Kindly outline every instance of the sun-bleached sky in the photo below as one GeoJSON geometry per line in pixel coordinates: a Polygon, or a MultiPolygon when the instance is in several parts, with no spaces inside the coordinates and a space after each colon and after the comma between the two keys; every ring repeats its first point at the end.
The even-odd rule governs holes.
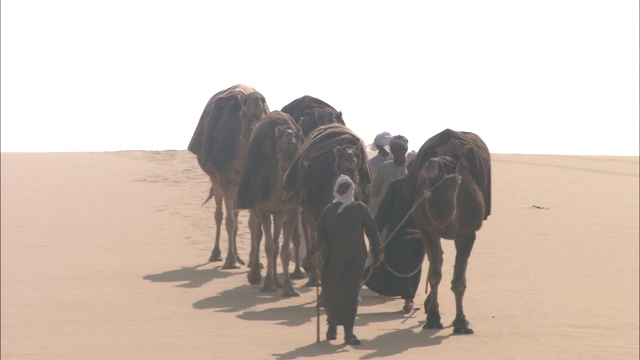
{"type": "Polygon", "coordinates": [[[427,138],[446,128],[476,132],[495,153],[610,155],[639,155],[639,2],[630,0],[444,1],[210,1],[82,1],[2,0],[1,5],[1,152],[22,152],[149,150],[186,149],[207,100],[218,91],[240,82],[252,86],[264,95],[272,111],[305,94],[321,98],[343,112],[344,122],[369,144],[381,130],[406,136],[416,151],[427,138]]]}

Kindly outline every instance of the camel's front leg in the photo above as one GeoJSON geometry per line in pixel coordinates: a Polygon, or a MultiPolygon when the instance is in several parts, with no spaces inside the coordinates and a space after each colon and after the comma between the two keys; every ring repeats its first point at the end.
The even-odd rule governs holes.
{"type": "Polygon", "coordinates": [[[262,273],[261,275],[262,264],[260,261],[260,247],[263,234],[261,221],[255,209],[250,209],[249,224],[251,239],[251,246],[250,257],[248,266],[250,270],[247,275],[248,280],[251,285],[259,285],[262,281],[262,273]]]}
{"type": "Polygon", "coordinates": [[[429,262],[427,281],[430,286],[430,291],[424,303],[425,310],[427,314],[426,322],[422,329],[442,329],[443,327],[439,310],[438,295],[438,290],[442,277],[443,253],[441,245],[440,238],[425,236],[425,246],[429,262]]]}
{"type": "Polygon", "coordinates": [[[222,223],[223,219],[223,201],[222,196],[216,195],[214,196],[215,206],[215,211],[214,218],[216,226],[215,238],[214,247],[209,258],[209,262],[213,262],[222,261],[220,246],[221,230],[222,223]]]}
{"type": "MultiPolygon", "coordinates": [[[[300,255],[301,235],[301,231],[300,217],[297,209],[295,212],[295,224],[293,228],[292,235],[292,240],[294,251],[294,259],[295,267],[294,271],[290,275],[292,279],[304,279],[305,275],[301,268],[300,263],[300,255]]],[[[309,251],[309,249],[306,250],[309,251]]]]}
{"type": "Polygon", "coordinates": [[[318,267],[318,262],[319,254],[312,254],[313,245],[316,242],[315,237],[315,221],[308,217],[302,217],[302,218],[306,244],[307,248],[307,253],[304,260],[306,263],[305,269],[309,275],[308,281],[302,286],[309,287],[314,287],[320,285],[320,270],[318,267]]]}
{"type": "Polygon", "coordinates": [[[463,299],[466,288],[466,273],[469,257],[475,241],[476,235],[475,233],[470,233],[455,239],[456,252],[456,256],[454,268],[454,273],[451,288],[455,296],[456,306],[456,317],[453,323],[454,330],[454,334],[473,334],[473,330],[468,327],[469,323],[466,319],[463,309],[463,299]]]}
{"type": "Polygon", "coordinates": [[[276,264],[277,244],[274,239],[274,236],[272,232],[271,214],[268,212],[259,212],[265,239],[265,250],[267,262],[266,273],[261,291],[262,292],[273,292],[277,291],[276,278],[276,264]]]}
{"type": "Polygon", "coordinates": [[[236,221],[235,220],[236,225],[234,230],[233,243],[233,248],[236,259],[239,264],[244,265],[245,265],[245,263],[241,258],[239,255],[237,248],[237,237],[239,226],[239,211],[237,208],[234,213],[234,214],[236,221]]]}
{"type": "Polygon", "coordinates": [[[237,264],[238,260],[236,255],[237,251],[235,247],[236,242],[235,238],[237,231],[237,218],[238,212],[235,208],[235,200],[232,195],[229,196],[225,195],[224,201],[227,214],[225,223],[228,237],[228,250],[226,259],[222,269],[238,269],[241,267],[237,264]]]}
{"type": "Polygon", "coordinates": [[[284,229],[283,242],[281,249],[281,259],[284,277],[282,291],[282,295],[286,297],[299,296],[301,295],[294,289],[289,272],[289,264],[291,255],[290,248],[291,241],[293,234],[296,230],[297,225],[296,210],[288,212],[284,220],[283,229],[284,229]]]}

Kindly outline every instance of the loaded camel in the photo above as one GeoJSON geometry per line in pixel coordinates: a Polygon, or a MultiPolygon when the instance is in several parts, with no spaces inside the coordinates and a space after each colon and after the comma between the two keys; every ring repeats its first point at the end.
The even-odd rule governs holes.
{"type": "Polygon", "coordinates": [[[366,148],[363,141],[354,133],[345,126],[336,123],[322,126],[313,131],[305,141],[302,149],[292,164],[284,179],[285,198],[296,203],[302,208],[300,221],[307,250],[306,256],[304,260],[305,268],[309,274],[309,279],[305,286],[314,286],[318,284],[319,280],[314,263],[320,261],[319,256],[312,257],[311,249],[315,244],[315,230],[316,222],[325,207],[334,200],[333,191],[333,185],[340,174],[348,175],[356,185],[356,199],[366,203],[369,198],[369,187],[371,180],[371,172],[366,156],[366,148]]]}
{"type": "Polygon", "coordinates": [[[467,285],[466,276],[467,265],[476,237],[476,233],[490,214],[491,206],[491,175],[489,150],[481,138],[475,134],[468,132],[459,132],[447,129],[425,141],[418,153],[415,164],[406,178],[404,190],[406,195],[415,199],[415,209],[412,214],[414,220],[422,235],[429,263],[427,282],[430,287],[430,291],[424,303],[427,316],[423,329],[439,329],[443,328],[439,311],[438,294],[439,286],[442,276],[443,254],[441,238],[455,241],[456,255],[451,289],[455,295],[456,309],[456,316],[453,322],[453,334],[472,334],[473,330],[469,328],[463,309],[463,299],[467,285]]]}
{"type": "Polygon", "coordinates": [[[216,205],[215,215],[216,229],[215,242],[209,261],[221,261],[220,240],[221,225],[223,218],[223,202],[227,213],[225,225],[228,237],[228,249],[223,269],[240,268],[236,263],[244,264],[238,254],[236,246],[237,222],[239,212],[236,203],[239,180],[247,157],[249,137],[253,128],[262,116],[268,113],[269,109],[264,96],[249,86],[243,85],[235,85],[215,94],[206,105],[188,148],[197,158],[199,165],[210,178],[212,184],[209,196],[204,203],[214,198],[216,205]]]}
{"type": "Polygon", "coordinates": [[[238,208],[250,210],[251,252],[249,263],[250,271],[247,276],[250,283],[257,286],[262,280],[259,253],[260,242],[263,234],[265,238],[265,249],[267,261],[267,270],[261,292],[275,292],[277,287],[282,287],[282,295],[288,297],[300,295],[294,290],[289,273],[290,251],[291,238],[297,223],[298,213],[298,204],[283,201],[283,192],[282,187],[284,176],[302,146],[302,133],[290,116],[283,112],[273,111],[265,116],[254,129],[249,142],[248,157],[239,185],[238,198],[238,208]],[[283,285],[279,283],[277,276],[277,259],[279,251],[279,236],[284,229],[281,257],[284,277],[283,285]]]}
{"type": "MultiPolygon", "coordinates": [[[[305,138],[309,136],[311,132],[321,126],[334,123],[346,125],[342,117],[342,113],[329,104],[322,100],[308,95],[305,95],[292,101],[281,109],[281,111],[289,114],[300,128],[305,138]]],[[[304,278],[304,274],[301,269],[299,261],[300,257],[300,231],[295,231],[292,239],[294,251],[295,270],[290,274],[293,279],[300,279],[304,278]]]]}

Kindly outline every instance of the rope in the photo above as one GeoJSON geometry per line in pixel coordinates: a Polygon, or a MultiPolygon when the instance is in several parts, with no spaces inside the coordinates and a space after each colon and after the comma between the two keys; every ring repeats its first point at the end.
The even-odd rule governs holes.
{"type": "MultiPolygon", "coordinates": [[[[430,197],[432,191],[445,181],[447,179],[451,178],[456,177],[459,183],[461,178],[457,172],[453,174],[446,175],[435,185],[431,187],[426,191],[424,191],[420,198],[414,204],[410,210],[390,235],[386,237],[385,241],[381,244],[382,252],[384,252],[384,248],[390,240],[405,222],[416,208],[418,204],[422,202],[426,198],[430,197]]],[[[405,274],[399,273],[391,269],[389,265],[383,259],[382,263],[384,263],[385,267],[393,274],[399,277],[410,277],[417,273],[422,267],[424,261],[424,257],[419,266],[409,274],[405,274]]],[[[369,273],[365,277],[362,282],[363,284],[367,282],[370,278],[373,272],[374,268],[380,264],[373,264],[370,268],[369,273]]],[[[423,248],[424,250],[424,243],[423,248]]]]}

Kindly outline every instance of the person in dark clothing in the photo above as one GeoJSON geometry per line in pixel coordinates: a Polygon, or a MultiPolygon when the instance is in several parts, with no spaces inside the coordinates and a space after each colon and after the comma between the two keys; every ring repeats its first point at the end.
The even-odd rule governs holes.
{"type": "MultiPolygon", "coordinates": [[[[408,313],[417,308],[414,305],[413,300],[420,282],[422,263],[424,259],[424,245],[413,220],[409,213],[413,206],[413,201],[405,196],[403,191],[405,176],[391,182],[385,195],[381,202],[375,217],[376,222],[380,233],[386,232],[388,239],[384,244],[383,250],[384,254],[384,263],[377,266],[371,265],[364,271],[368,276],[365,280],[365,285],[373,291],[383,296],[398,296],[405,300],[403,310],[408,313]]],[[[408,167],[413,165],[412,161],[408,167]]]]}
{"type": "Polygon", "coordinates": [[[367,205],[359,201],[354,201],[355,185],[347,175],[341,175],[336,182],[334,190],[335,200],[324,209],[318,220],[316,228],[317,234],[317,249],[324,245],[323,264],[321,276],[322,300],[327,316],[328,329],[326,335],[328,340],[334,340],[337,336],[337,326],[343,325],[345,344],[360,345],[360,341],[353,332],[355,320],[357,314],[358,298],[367,255],[367,250],[364,234],[369,240],[369,247],[376,263],[381,261],[381,250],[378,230],[367,205]]]}

